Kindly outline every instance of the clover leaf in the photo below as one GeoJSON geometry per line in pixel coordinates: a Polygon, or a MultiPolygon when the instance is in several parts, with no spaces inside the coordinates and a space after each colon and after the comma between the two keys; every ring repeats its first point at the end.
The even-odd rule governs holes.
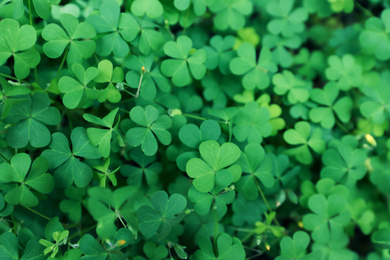
{"type": "Polygon", "coordinates": [[[166,55],[174,59],[168,59],[163,61],[161,65],[161,70],[163,74],[169,77],[172,77],[172,81],[175,86],[182,87],[187,85],[191,83],[192,79],[191,74],[195,79],[199,80],[203,78],[206,72],[206,68],[204,64],[206,60],[207,56],[206,51],[202,49],[197,50],[193,52],[191,49],[193,44],[191,39],[186,36],[179,36],[176,42],[172,41],[167,42],[164,46],[164,51],[166,55]]]}
{"type": "Polygon", "coordinates": [[[113,68],[113,64],[108,60],[101,60],[98,65],[98,75],[94,79],[95,82],[102,83],[109,83],[101,93],[98,99],[98,101],[102,103],[107,100],[112,103],[118,103],[121,99],[121,95],[117,88],[116,88],[113,83],[122,82],[124,78],[124,74],[122,68],[118,67],[113,68]]]}
{"type": "Polygon", "coordinates": [[[285,132],[283,136],[287,143],[294,145],[299,145],[298,147],[290,149],[285,152],[289,155],[294,155],[298,161],[304,164],[310,164],[314,161],[311,153],[309,147],[317,153],[323,153],[325,149],[325,141],[322,140],[322,132],[320,128],[316,128],[313,132],[309,123],[302,121],[295,124],[295,129],[290,129],[285,132]]]}
{"type": "Polygon", "coordinates": [[[304,216],[303,220],[303,224],[306,229],[312,231],[312,236],[315,241],[321,243],[326,243],[332,238],[330,237],[338,234],[343,233],[343,227],[347,225],[350,221],[350,217],[349,212],[345,210],[346,204],[346,199],[343,195],[337,194],[332,194],[327,198],[322,194],[314,194],[309,200],[309,207],[315,214],[310,213],[304,216]]]}
{"type": "Polygon", "coordinates": [[[4,198],[6,202],[12,205],[20,204],[26,207],[34,207],[38,205],[39,201],[34,191],[44,194],[50,193],[54,187],[53,177],[49,174],[45,172],[48,170],[48,161],[43,157],[36,158],[31,166],[31,159],[29,155],[24,153],[14,155],[11,159],[9,163],[4,163],[0,164],[0,183],[12,183],[12,189],[7,192],[4,198]]]}
{"type": "Polygon", "coordinates": [[[96,32],[100,34],[104,33],[104,36],[96,41],[96,53],[102,56],[107,56],[112,53],[117,57],[122,58],[128,55],[130,49],[127,42],[135,39],[140,29],[138,23],[132,15],[128,13],[120,13],[120,7],[117,1],[111,0],[105,0],[100,6],[99,11],[100,15],[96,14],[92,14],[88,16],[87,21],[89,23],[95,28],[96,32]]]}
{"type": "Polygon", "coordinates": [[[60,21],[65,30],[65,31],[58,25],[53,23],[46,25],[42,31],[42,37],[48,42],[43,45],[43,52],[50,58],[57,58],[62,55],[66,48],[69,48],[66,55],[68,64],[78,63],[82,63],[82,59],[86,59],[92,56],[96,47],[95,41],[90,40],[96,36],[96,31],[89,23],[85,22],[79,23],[78,19],[72,15],[64,13],[60,17],[60,21]]]}
{"type": "Polygon", "coordinates": [[[49,160],[49,169],[56,169],[54,173],[54,178],[57,186],[64,187],[70,186],[74,182],[77,187],[84,187],[88,185],[92,178],[92,169],[86,164],[80,161],[79,157],[90,159],[99,159],[101,156],[98,150],[89,140],[85,128],[78,127],[73,130],[71,134],[72,150],[69,147],[68,139],[61,133],[54,133],[52,136],[52,141],[49,147],[51,148],[45,151],[41,154],[49,160]]]}
{"type": "Polygon", "coordinates": [[[81,203],[86,193],[86,192],[85,188],[80,188],[72,186],[70,186],[65,189],[65,194],[69,199],[62,200],[59,205],[60,210],[65,213],[69,215],[69,219],[74,222],[76,223],[80,221],[82,216],[82,207],[81,203]]]}
{"type": "Polygon", "coordinates": [[[133,146],[140,146],[145,155],[149,156],[153,156],[157,152],[158,146],[156,138],[164,145],[168,145],[171,143],[172,139],[170,132],[168,130],[172,124],[172,120],[169,116],[165,115],[159,116],[159,112],[153,105],[149,105],[145,107],[145,109],[140,106],[134,107],[130,112],[130,118],[137,124],[142,127],[135,127],[128,130],[126,134],[126,139],[129,144],[133,146]]]}
{"type": "Polygon", "coordinates": [[[309,111],[309,119],[316,123],[321,123],[321,126],[325,128],[332,128],[336,122],[335,114],[344,123],[349,122],[351,117],[351,111],[353,107],[353,103],[350,97],[345,96],[336,100],[339,95],[339,89],[335,82],[328,82],[324,87],[324,89],[313,89],[310,94],[312,100],[324,106],[316,107],[309,111]]]}
{"type": "Polygon", "coordinates": [[[98,147],[100,153],[104,158],[108,158],[110,154],[111,150],[111,140],[114,132],[118,139],[119,144],[123,146],[123,141],[118,131],[119,119],[117,124],[114,127],[114,121],[119,108],[117,108],[109,112],[104,118],[100,118],[90,114],[83,114],[83,118],[87,121],[110,129],[92,128],[88,128],[87,131],[88,137],[92,144],[98,147]]]}
{"type": "Polygon", "coordinates": [[[275,85],[274,92],[279,95],[284,95],[288,92],[287,98],[290,103],[295,104],[299,102],[302,103],[308,100],[310,95],[306,82],[300,79],[295,77],[293,73],[287,70],[285,70],[281,73],[276,74],[273,76],[272,83],[275,85]]]}
{"type": "Polygon", "coordinates": [[[302,231],[298,231],[294,233],[293,238],[287,236],[282,239],[280,243],[281,251],[281,256],[279,256],[274,260],[299,260],[297,259],[306,260],[314,260],[319,258],[319,252],[314,252],[307,255],[306,250],[310,242],[310,237],[306,232],[302,231]]]}
{"type": "Polygon", "coordinates": [[[61,93],[65,93],[62,99],[65,106],[70,109],[75,109],[82,101],[83,97],[87,97],[91,99],[97,98],[101,94],[96,90],[88,87],[88,84],[99,74],[98,70],[94,67],[90,67],[86,69],[80,64],[74,63],[71,68],[77,80],[72,77],[66,76],[61,77],[58,83],[58,87],[61,93]]]}
{"type": "Polygon", "coordinates": [[[140,87],[140,96],[147,100],[153,100],[156,96],[157,92],[157,88],[165,93],[169,92],[171,89],[170,81],[166,77],[161,74],[159,65],[154,63],[154,55],[151,54],[147,56],[141,55],[138,56],[132,55],[126,60],[125,64],[126,68],[131,69],[126,75],[126,82],[133,88],[138,88],[142,76],[142,81],[140,87]]]}
{"type": "Polygon", "coordinates": [[[254,200],[259,197],[259,193],[257,187],[258,184],[256,179],[260,180],[263,185],[269,188],[273,186],[275,181],[274,177],[272,173],[272,161],[270,157],[265,155],[264,149],[257,143],[251,143],[245,146],[245,152],[242,152],[238,163],[242,168],[244,174],[237,183],[237,189],[244,194],[245,198],[249,200],[254,200]]]}
{"type": "Polygon", "coordinates": [[[7,18],[0,21],[0,66],[6,63],[9,58],[13,55],[14,63],[14,72],[16,77],[20,79],[26,78],[30,74],[30,69],[35,68],[39,64],[41,59],[38,51],[34,47],[37,39],[36,34],[37,34],[35,28],[29,25],[21,25],[14,19],[7,18]]]}
{"type": "Polygon", "coordinates": [[[232,204],[232,209],[234,213],[233,218],[232,216],[232,221],[235,226],[242,226],[246,223],[253,227],[258,220],[258,216],[264,214],[267,210],[265,203],[259,198],[253,201],[247,200],[241,192],[239,192],[236,197],[232,204]]]}
{"type": "Polygon", "coordinates": [[[273,136],[277,135],[278,131],[284,129],[285,125],[285,121],[281,116],[282,112],[282,108],[279,105],[275,104],[270,104],[271,100],[271,96],[267,94],[263,94],[255,101],[260,104],[261,107],[264,107],[268,109],[270,113],[270,118],[269,123],[271,124],[272,128],[271,136],[273,136]]]}
{"type": "Polygon", "coordinates": [[[293,10],[294,0],[279,0],[277,1],[272,1],[268,3],[266,8],[267,12],[276,18],[272,19],[267,25],[268,31],[274,34],[281,34],[285,37],[290,37],[298,33],[302,33],[305,28],[304,22],[308,19],[308,15],[304,7],[300,7],[293,10]]]}
{"type": "Polygon", "coordinates": [[[328,0],[328,1],[330,4],[332,10],[336,12],[339,12],[344,11],[345,13],[349,13],[353,11],[354,7],[354,1],[352,0],[328,0]]]}
{"type": "Polygon", "coordinates": [[[263,137],[269,137],[272,131],[272,127],[269,121],[270,117],[270,113],[268,109],[264,107],[260,107],[256,102],[245,103],[245,106],[241,109],[240,113],[236,116],[234,122],[233,133],[238,142],[244,142],[246,139],[249,143],[256,142],[262,142],[263,137]]]}
{"type": "Polygon", "coordinates": [[[158,30],[159,26],[155,23],[146,18],[142,19],[142,20],[136,17],[134,17],[138,24],[138,28],[139,32],[136,37],[132,42],[135,46],[138,46],[138,48],[142,54],[147,55],[153,50],[156,51],[160,50],[164,42],[163,34],[158,30]]]}
{"type": "Polygon", "coordinates": [[[202,141],[213,140],[217,141],[221,134],[221,129],[219,125],[216,121],[212,120],[205,120],[199,127],[193,124],[188,124],[182,127],[179,132],[179,137],[182,142],[187,146],[192,148],[197,149],[202,141]]]}
{"type": "Polygon", "coordinates": [[[41,260],[45,259],[43,252],[43,246],[39,244],[37,240],[33,238],[29,240],[27,244],[24,249],[23,253],[19,253],[19,247],[18,238],[11,232],[4,232],[0,237],[0,258],[6,260],[12,260],[16,259],[27,260],[41,260]]]}
{"type": "Polygon", "coordinates": [[[217,29],[223,31],[229,28],[236,30],[240,29],[240,28],[244,27],[246,21],[244,16],[248,16],[253,10],[253,5],[251,1],[245,0],[215,0],[214,3],[209,6],[210,10],[214,13],[217,13],[213,20],[215,25],[217,29]]]}
{"type": "Polygon", "coordinates": [[[186,169],[188,176],[194,179],[193,184],[196,189],[201,192],[208,192],[212,190],[215,184],[219,185],[216,180],[222,178],[221,176],[225,176],[224,179],[230,181],[228,185],[232,182],[238,180],[241,173],[241,168],[237,165],[232,165],[240,158],[240,150],[235,144],[227,142],[220,146],[215,140],[209,140],[201,143],[199,149],[202,159],[197,158],[193,158],[187,162],[186,169]],[[227,169],[223,169],[229,166],[231,166],[227,169]]]}
{"type": "Polygon", "coordinates": [[[367,49],[370,53],[374,53],[376,58],[382,61],[390,59],[390,39],[388,29],[390,25],[389,19],[390,15],[390,10],[384,9],[381,14],[380,18],[376,17],[371,17],[365,21],[365,30],[361,33],[359,38],[361,46],[367,49]]]}
{"type": "Polygon", "coordinates": [[[17,105],[12,108],[8,115],[4,120],[5,122],[13,124],[7,133],[6,138],[9,145],[14,148],[20,148],[24,147],[29,143],[34,147],[43,147],[49,144],[51,139],[50,130],[44,125],[55,125],[59,123],[61,119],[58,109],[50,106],[50,98],[45,93],[41,92],[39,93],[35,93],[30,100],[24,102],[17,105]]]}
{"type": "Polygon", "coordinates": [[[264,89],[268,87],[270,82],[269,73],[277,72],[277,66],[272,60],[272,55],[268,47],[262,48],[256,64],[256,51],[253,45],[249,43],[244,43],[240,45],[237,53],[239,57],[232,59],[230,63],[230,69],[234,75],[244,75],[242,82],[245,89],[252,90],[255,88],[264,89]]]}
{"type": "Polygon", "coordinates": [[[163,239],[170,233],[173,226],[178,224],[182,219],[183,217],[182,213],[185,208],[187,204],[185,197],[179,194],[174,194],[169,197],[165,191],[158,191],[151,196],[152,207],[145,205],[140,207],[137,212],[137,215],[140,220],[139,229],[147,240],[158,232],[158,236],[159,240],[163,239]]]}
{"type": "Polygon", "coordinates": [[[216,260],[220,259],[221,260],[228,259],[245,260],[245,251],[242,245],[240,240],[236,238],[232,238],[231,236],[226,233],[222,233],[217,236],[216,248],[214,249],[209,239],[207,238],[203,239],[199,241],[199,247],[200,249],[195,252],[194,260],[216,260]]]}
{"type": "Polygon", "coordinates": [[[387,85],[381,82],[381,83],[373,87],[367,87],[363,88],[363,91],[366,96],[365,100],[360,106],[360,110],[363,116],[372,120],[374,123],[379,124],[383,123],[390,114],[390,94],[387,90],[387,85]]]}
{"type": "Polygon", "coordinates": [[[293,63],[293,57],[289,49],[297,49],[301,44],[301,38],[298,36],[294,36],[286,38],[282,38],[276,35],[266,34],[263,39],[263,46],[272,49],[272,61],[277,64],[278,64],[284,68],[290,67],[293,63]]]}
{"type": "Polygon", "coordinates": [[[337,84],[340,89],[346,91],[352,87],[356,87],[360,86],[361,82],[362,67],[358,64],[355,63],[355,59],[352,55],[346,54],[340,59],[337,55],[333,55],[328,58],[328,62],[330,67],[325,70],[325,73],[328,79],[337,81],[337,84]]]}
{"type": "Polygon", "coordinates": [[[222,74],[228,74],[230,71],[229,67],[229,63],[232,59],[234,55],[234,51],[232,49],[236,41],[234,37],[229,35],[224,38],[223,39],[221,35],[217,35],[210,39],[210,46],[205,46],[204,48],[207,54],[207,60],[205,64],[207,69],[211,69],[212,70],[218,67],[222,74]]]}
{"type": "Polygon", "coordinates": [[[366,152],[360,149],[341,143],[334,149],[329,149],[324,152],[322,159],[325,165],[325,166],[321,171],[321,177],[326,178],[330,178],[336,181],[344,184],[348,187],[355,185],[357,181],[362,179],[365,175],[367,170],[365,165],[365,161],[367,157],[366,152]]]}
{"type": "Polygon", "coordinates": [[[101,187],[106,187],[108,179],[110,181],[113,186],[117,186],[118,181],[115,175],[116,172],[120,170],[121,166],[118,167],[113,170],[110,169],[110,164],[111,160],[112,159],[108,158],[103,160],[103,164],[98,164],[93,166],[94,170],[95,169],[94,173],[96,174],[98,179],[100,180],[99,185],[101,187]]]}
{"type": "Polygon", "coordinates": [[[131,8],[131,12],[140,17],[144,16],[145,14],[152,19],[160,17],[163,13],[163,7],[159,0],[136,0],[132,3],[131,8]]]}

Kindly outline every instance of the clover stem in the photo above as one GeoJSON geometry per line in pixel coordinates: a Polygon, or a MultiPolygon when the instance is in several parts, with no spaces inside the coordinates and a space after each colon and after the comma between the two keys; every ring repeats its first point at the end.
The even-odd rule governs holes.
{"type": "Polygon", "coordinates": [[[120,221],[125,228],[127,228],[127,226],[124,222],[119,214],[117,214],[117,216],[120,221]]]}
{"type": "Polygon", "coordinates": [[[84,235],[86,233],[97,226],[96,224],[86,229],[76,233],[69,237],[68,236],[68,241],[69,241],[73,238],[75,237],[84,235]]]}
{"type": "Polygon", "coordinates": [[[46,218],[45,219],[50,221],[52,219],[48,217],[30,208],[25,206],[22,206],[25,208],[38,215],[42,217],[42,218],[46,218]]]}
{"type": "Polygon", "coordinates": [[[63,66],[68,54],[69,48],[69,44],[68,44],[65,50],[65,53],[61,62],[59,68],[57,72],[57,74],[55,78],[58,79],[59,76],[63,66]]]}
{"type": "Polygon", "coordinates": [[[141,86],[143,78],[143,76],[145,72],[146,71],[144,67],[142,67],[141,74],[137,90],[135,97],[136,99],[139,95],[141,86]]]}
{"type": "Polygon", "coordinates": [[[14,80],[19,82],[28,83],[27,81],[21,80],[17,78],[11,76],[1,73],[0,72],[0,76],[14,80]]]}
{"type": "Polygon", "coordinates": [[[213,209],[214,221],[214,246],[216,247],[217,236],[219,233],[218,222],[219,224],[218,217],[216,209],[213,209]]]}
{"type": "Polygon", "coordinates": [[[206,118],[197,116],[188,114],[182,114],[183,116],[196,119],[205,121],[206,120],[208,119],[206,118]]]}
{"type": "Polygon", "coordinates": [[[251,232],[241,240],[241,243],[243,243],[248,239],[254,234],[255,234],[255,231],[253,231],[251,232]]]}
{"type": "MultiPolygon", "coordinates": [[[[271,208],[269,203],[264,194],[256,178],[254,178],[254,181],[261,196],[266,205],[268,210],[270,211],[268,212],[272,212],[272,208],[271,208]]],[[[280,224],[276,218],[273,219],[276,225],[279,226],[280,226],[280,224]]]]}
{"type": "Polygon", "coordinates": [[[365,14],[369,16],[374,16],[369,10],[364,7],[359,3],[356,1],[354,1],[357,7],[363,11],[363,13],[367,13],[365,14]]]}
{"type": "Polygon", "coordinates": [[[9,163],[9,161],[1,152],[0,155],[5,161],[9,163]]]}
{"type": "Polygon", "coordinates": [[[336,122],[337,124],[341,129],[342,130],[348,134],[352,134],[349,132],[350,131],[346,129],[340,121],[336,119],[336,122]]]}
{"type": "Polygon", "coordinates": [[[31,0],[28,0],[28,5],[29,13],[29,17],[30,25],[32,26],[33,25],[32,20],[32,15],[31,4],[31,0]]]}
{"type": "Polygon", "coordinates": [[[122,108],[119,108],[120,111],[122,111],[126,113],[130,113],[131,112],[122,108]]]}

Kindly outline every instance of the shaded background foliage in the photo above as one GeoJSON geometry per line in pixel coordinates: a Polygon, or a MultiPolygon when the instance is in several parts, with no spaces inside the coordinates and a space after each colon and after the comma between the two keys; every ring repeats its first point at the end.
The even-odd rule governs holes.
{"type": "Polygon", "coordinates": [[[2,0],[0,6],[0,259],[133,259],[137,260],[188,259],[198,260],[219,259],[270,259],[373,260],[390,259],[389,182],[390,139],[389,134],[390,104],[390,8],[388,0],[355,1],[351,0],[77,0],[2,0]]]}

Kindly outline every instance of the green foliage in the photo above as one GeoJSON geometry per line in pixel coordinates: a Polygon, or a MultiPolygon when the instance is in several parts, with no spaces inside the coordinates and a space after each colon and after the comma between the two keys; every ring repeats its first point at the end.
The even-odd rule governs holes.
{"type": "Polygon", "coordinates": [[[248,259],[305,260],[390,260],[389,184],[390,180],[390,90],[390,5],[388,0],[355,1],[351,0],[93,0],[3,0],[0,6],[0,259],[119,260],[213,259],[240,260],[248,259]]]}

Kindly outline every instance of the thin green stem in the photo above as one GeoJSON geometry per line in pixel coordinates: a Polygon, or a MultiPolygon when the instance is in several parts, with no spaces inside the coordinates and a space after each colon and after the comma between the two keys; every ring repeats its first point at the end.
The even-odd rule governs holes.
{"type": "Polygon", "coordinates": [[[214,245],[216,248],[216,244],[218,233],[219,235],[219,231],[218,222],[219,224],[217,212],[216,210],[213,210],[214,222],[214,245]]]}
{"type": "Polygon", "coordinates": [[[0,156],[7,162],[9,163],[9,161],[0,151],[0,156]]]}
{"type": "Polygon", "coordinates": [[[61,62],[59,68],[57,72],[57,74],[55,78],[58,79],[59,76],[63,66],[67,57],[69,49],[69,45],[68,44],[65,50],[65,53],[61,62]]]}
{"type": "Polygon", "coordinates": [[[355,1],[355,3],[357,7],[358,8],[364,12],[362,13],[364,13],[369,16],[375,16],[371,13],[373,12],[371,12],[360,4],[359,2],[355,1]]]}
{"type": "Polygon", "coordinates": [[[25,206],[22,206],[25,208],[36,214],[41,217],[44,218],[49,221],[52,219],[48,217],[30,208],[25,206]]]}
{"type": "Polygon", "coordinates": [[[247,233],[249,234],[245,236],[241,241],[241,243],[243,243],[247,240],[253,235],[255,234],[255,231],[251,231],[253,232],[247,233]]]}
{"type": "Polygon", "coordinates": [[[145,71],[146,71],[144,67],[142,67],[140,78],[137,90],[135,97],[136,99],[139,95],[141,86],[143,78],[145,71]]]}
{"type": "Polygon", "coordinates": [[[29,13],[29,17],[30,25],[33,26],[32,17],[31,2],[31,0],[28,0],[28,5],[29,13]]]}
{"type": "Polygon", "coordinates": [[[348,134],[351,134],[349,130],[344,127],[342,123],[338,120],[336,118],[336,123],[340,128],[342,130],[348,134]]]}
{"type": "Polygon", "coordinates": [[[206,120],[208,119],[206,118],[197,116],[188,114],[182,114],[183,116],[196,119],[205,121],[206,120]]]}
{"type": "Polygon", "coordinates": [[[68,240],[70,241],[72,238],[84,235],[86,233],[96,227],[96,224],[86,229],[76,233],[69,237],[68,240]]]}
{"type": "Polygon", "coordinates": [[[14,80],[18,82],[26,83],[30,83],[29,82],[22,80],[19,79],[15,77],[1,73],[0,72],[0,76],[14,80]]]}
{"type": "Polygon", "coordinates": [[[119,108],[120,111],[122,111],[126,113],[130,113],[131,112],[122,108],[119,108]]]}
{"type": "MultiPolygon", "coordinates": [[[[255,183],[260,194],[267,207],[267,210],[268,208],[269,212],[272,212],[273,211],[261,188],[256,178],[254,178],[255,183]]],[[[273,219],[276,225],[279,226],[280,226],[280,224],[276,218],[273,219]]]]}

